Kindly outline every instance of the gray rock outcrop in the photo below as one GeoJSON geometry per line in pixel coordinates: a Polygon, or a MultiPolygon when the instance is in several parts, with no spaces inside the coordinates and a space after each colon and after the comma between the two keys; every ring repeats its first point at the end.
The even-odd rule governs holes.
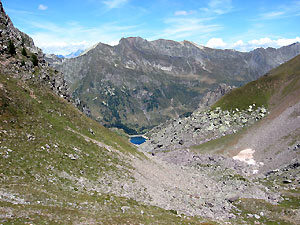
{"type": "Polygon", "coordinates": [[[206,94],[201,100],[198,106],[198,110],[200,109],[204,109],[212,105],[216,102],[223,96],[227,93],[231,91],[236,86],[229,86],[224,83],[221,83],[216,89],[209,91],[206,94]]]}
{"type": "Polygon", "coordinates": [[[227,135],[235,133],[241,129],[252,124],[265,117],[268,113],[266,107],[256,107],[255,104],[249,106],[247,110],[242,110],[236,109],[232,111],[225,110],[225,112],[219,108],[212,110],[197,109],[191,116],[184,118],[178,118],[169,121],[156,127],[147,133],[148,139],[145,143],[140,146],[141,151],[154,152],[159,152],[185,148],[189,147],[193,145],[198,145],[221,137],[227,135]]]}

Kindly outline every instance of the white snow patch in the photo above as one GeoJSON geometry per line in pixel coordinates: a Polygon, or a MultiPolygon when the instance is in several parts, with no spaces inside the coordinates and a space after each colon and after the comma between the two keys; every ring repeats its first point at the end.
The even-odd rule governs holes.
{"type": "Polygon", "coordinates": [[[172,71],[172,66],[170,67],[161,67],[161,70],[168,71],[172,71]]]}
{"type": "Polygon", "coordinates": [[[168,71],[168,72],[172,71],[172,66],[166,67],[168,66],[163,66],[159,64],[158,65],[154,65],[159,69],[160,69],[164,71],[168,71]]]}
{"type": "Polygon", "coordinates": [[[248,148],[250,149],[245,149],[241,151],[235,156],[234,155],[233,159],[236,160],[242,161],[250,165],[255,165],[256,163],[254,159],[253,160],[253,155],[255,151],[255,150],[248,148]]]}

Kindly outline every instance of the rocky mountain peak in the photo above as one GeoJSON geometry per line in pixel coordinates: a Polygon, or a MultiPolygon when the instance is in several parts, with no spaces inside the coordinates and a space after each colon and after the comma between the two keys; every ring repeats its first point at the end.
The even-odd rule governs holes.
{"type": "Polygon", "coordinates": [[[207,47],[200,45],[191,41],[185,40],[182,42],[181,42],[183,45],[188,46],[193,46],[198,48],[202,50],[207,48],[207,47]]]}
{"type": "Polygon", "coordinates": [[[0,24],[2,29],[5,29],[7,26],[7,28],[9,27],[12,29],[10,30],[15,30],[15,29],[10,19],[5,12],[4,7],[3,9],[3,5],[1,1],[1,0],[0,1],[0,24]]]}
{"type": "Polygon", "coordinates": [[[2,2],[0,1],[0,46],[1,44],[0,52],[2,53],[6,51],[7,51],[9,43],[11,40],[13,42],[15,47],[17,51],[23,47],[23,46],[30,50],[32,52],[38,55],[39,58],[42,58],[43,54],[41,50],[35,46],[32,38],[31,38],[26,34],[15,28],[11,20],[4,10],[2,2]]]}
{"type": "Polygon", "coordinates": [[[123,38],[119,41],[119,45],[124,46],[124,45],[127,46],[140,46],[144,45],[148,42],[147,40],[140,37],[126,37],[128,38],[123,38]]]}

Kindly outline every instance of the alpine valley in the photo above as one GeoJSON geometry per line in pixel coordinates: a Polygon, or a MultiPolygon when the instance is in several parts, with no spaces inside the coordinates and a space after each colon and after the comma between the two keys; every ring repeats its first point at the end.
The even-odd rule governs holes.
{"type": "Polygon", "coordinates": [[[123,38],[117,46],[108,46],[101,43],[77,57],[69,59],[43,54],[42,50],[36,47],[30,37],[16,28],[6,13],[0,0],[0,224],[210,224],[300,224],[300,43],[276,49],[259,49],[246,53],[229,50],[219,50],[198,46],[188,41],[178,42],[163,40],[149,42],[141,38],[123,38]],[[103,127],[101,123],[107,126],[123,128],[128,133],[145,131],[146,142],[138,146],[131,144],[128,135],[118,129],[103,127]]]}
{"type": "Polygon", "coordinates": [[[258,78],[270,70],[300,54],[300,44],[298,43],[278,49],[270,48],[265,49],[261,48],[245,53],[232,50],[220,50],[203,47],[188,41],[178,42],[167,40],[148,41],[139,37],[122,38],[117,46],[111,46],[100,43],[85,52],[78,57],[62,60],[49,55],[49,62],[65,75],[65,79],[69,85],[72,96],[86,103],[90,110],[92,118],[109,127],[116,127],[123,128],[128,133],[144,132],[157,125],[169,119],[182,115],[188,114],[197,109],[202,98],[210,91],[219,88],[220,83],[226,86],[240,86],[258,78]]]}

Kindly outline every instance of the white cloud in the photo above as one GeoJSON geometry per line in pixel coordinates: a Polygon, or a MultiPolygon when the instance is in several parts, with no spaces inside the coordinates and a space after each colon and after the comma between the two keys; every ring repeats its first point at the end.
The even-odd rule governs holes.
{"type": "Polygon", "coordinates": [[[211,38],[206,44],[207,47],[214,48],[224,48],[228,45],[220,38],[211,38]]]}
{"type": "Polygon", "coordinates": [[[38,6],[38,9],[43,11],[48,9],[48,6],[41,4],[38,6]]]}
{"type": "Polygon", "coordinates": [[[215,14],[220,15],[228,13],[233,9],[232,2],[231,0],[210,0],[207,7],[206,8],[202,8],[203,11],[208,13],[211,14],[215,14]]]}
{"type": "Polygon", "coordinates": [[[290,1],[289,3],[281,4],[277,7],[272,10],[273,11],[268,11],[260,14],[258,18],[255,20],[269,20],[282,18],[295,17],[300,16],[300,1],[290,1]]]}
{"type": "Polygon", "coordinates": [[[223,29],[223,26],[218,23],[212,22],[223,14],[228,13],[233,10],[232,0],[209,0],[206,8],[201,8],[197,11],[193,10],[188,11],[184,10],[175,11],[173,17],[168,18],[163,21],[168,26],[161,32],[159,32],[150,38],[152,40],[160,38],[171,39],[171,40],[186,39],[195,42],[200,39],[205,39],[213,35],[214,32],[218,31],[223,29]]]}
{"type": "Polygon", "coordinates": [[[276,48],[292,44],[296,42],[300,42],[300,37],[292,38],[282,38],[273,40],[267,37],[263,38],[262,38],[249,41],[245,44],[248,48],[252,48],[252,49],[256,47],[272,47],[276,48]]]}
{"type": "Polygon", "coordinates": [[[7,14],[8,12],[10,16],[10,14],[15,14],[19,16],[22,16],[35,15],[35,13],[30,11],[20,10],[13,9],[7,8],[6,10],[7,14]]]}
{"type": "Polygon", "coordinates": [[[192,37],[197,37],[197,38],[205,36],[210,33],[218,30],[222,29],[222,27],[216,24],[209,23],[210,18],[200,19],[202,18],[189,18],[176,17],[172,18],[167,18],[164,22],[168,27],[163,30],[163,31],[152,37],[150,39],[154,40],[152,39],[164,38],[174,40],[178,39],[182,39],[186,38],[189,39],[192,37]]]}
{"type": "Polygon", "coordinates": [[[241,51],[250,51],[261,47],[265,48],[269,47],[278,48],[292,44],[298,42],[300,42],[300,37],[292,38],[285,38],[273,39],[266,37],[263,38],[250,40],[246,42],[245,43],[242,39],[232,43],[228,43],[224,42],[221,38],[211,38],[206,44],[207,47],[215,48],[228,49],[233,49],[241,51]]]}
{"type": "Polygon", "coordinates": [[[283,11],[272,11],[274,12],[269,12],[261,14],[261,18],[264,19],[274,19],[279,17],[285,14],[285,12],[283,11]]]}
{"type": "Polygon", "coordinates": [[[233,45],[234,47],[243,46],[244,44],[245,43],[241,40],[236,41],[233,45]]]}
{"type": "Polygon", "coordinates": [[[300,42],[300,37],[297,37],[293,39],[283,39],[285,38],[279,39],[277,40],[276,43],[278,46],[284,46],[292,44],[296,42],[300,42]]]}
{"type": "Polygon", "coordinates": [[[91,46],[93,44],[86,41],[77,41],[71,42],[67,39],[66,38],[62,39],[57,37],[54,35],[43,33],[39,33],[32,35],[32,39],[33,38],[35,43],[38,47],[42,48],[44,53],[53,53],[59,55],[67,55],[80,49],[84,50],[91,46]]]}
{"type": "Polygon", "coordinates": [[[57,25],[52,23],[42,22],[30,22],[32,27],[39,28],[39,32],[30,33],[29,35],[32,37],[35,43],[38,47],[42,48],[45,53],[52,53],[57,54],[66,55],[79,49],[86,49],[100,41],[107,44],[113,45],[119,42],[120,37],[124,36],[135,35],[133,31],[137,26],[120,26],[115,23],[110,23],[104,24],[98,27],[88,28],[90,27],[84,27],[77,23],[69,23],[62,26],[57,25]]]}
{"type": "Polygon", "coordinates": [[[192,11],[187,11],[181,10],[183,11],[177,11],[173,14],[176,16],[186,16],[191,15],[195,13],[195,11],[191,10],[192,11]]]}
{"type": "Polygon", "coordinates": [[[124,4],[125,4],[130,0],[106,0],[108,1],[103,1],[103,5],[104,3],[109,9],[118,8],[124,4]]]}
{"type": "Polygon", "coordinates": [[[273,43],[275,41],[273,41],[269,38],[265,37],[267,38],[262,38],[255,40],[257,39],[249,41],[248,44],[252,45],[256,45],[260,46],[269,45],[273,43]]]}

